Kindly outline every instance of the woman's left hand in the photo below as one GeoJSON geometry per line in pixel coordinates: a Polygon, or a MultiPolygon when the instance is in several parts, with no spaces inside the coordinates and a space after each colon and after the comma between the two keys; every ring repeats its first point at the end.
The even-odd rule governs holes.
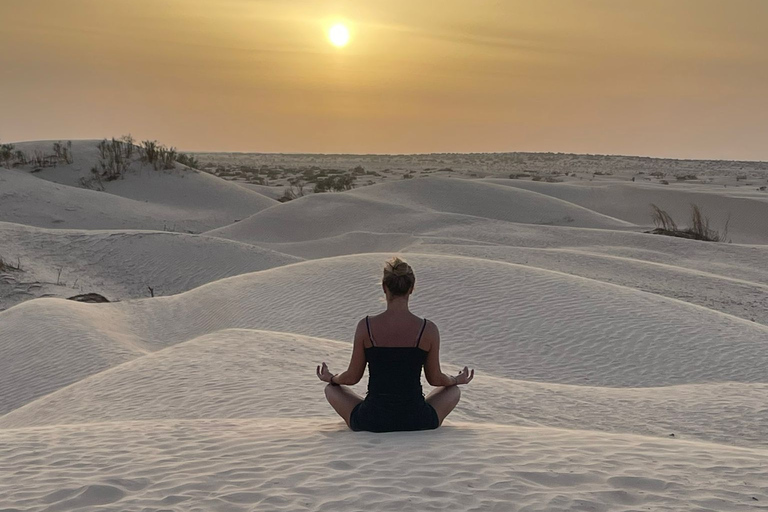
{"type": "Polygon", "coordinates": [[[321,366],[317,366],[317,370],[316,370],[318,378],[322,381],[326,382],[330,382],[333,375],[329,370],[327,365],[324,361],[321,366]]]}

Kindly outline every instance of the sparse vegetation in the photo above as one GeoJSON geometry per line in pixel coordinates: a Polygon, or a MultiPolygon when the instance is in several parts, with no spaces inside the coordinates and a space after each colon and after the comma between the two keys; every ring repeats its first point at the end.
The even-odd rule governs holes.
{"type": "Polygon", "coordinates": [[[182,153],[178,153],[176,161],[188,167],[195,169],[200,169],[200,165],[197,159],[193,156],[182,153]]]}
{"type": "Polygon", "coordinates": [[[651,204],[652,212],[652,217],[655,227],[650,233],[705,241],[722,242],[726,242],[730,218],[730,214],[726,220],[725,226],[722,232],[711,228],[709,218],[704,215],[698,205],[692,204],[691,211],[690,226],[684,229],[679,228],[677,224],[671,216],[664,210],[654,204],[651,204]]]}
{"type": "Polygon", "coordinates": [[[37,170],[47,167],[55,167],[60,163],[69,164],[73,163],[71,140],[65,144],[60,142],[54,143],[53,148],[53,154],[46,154],[42,151],[38,149],[34,151],[31,157],[26,153],[20,150],[17,150],[13,144],[4,144],[0,145],[0,164],[4,167],[9,168],[31,164],[37,167],[37,170]]]}
{"type": "Polygon", "coordinates": [[[155,141],[143,141],[139,149],[142,163],[151,164],[155,170],[169,170],[175,168],[175,164],[178,158],[178,153],[174,147],[169,148],[155,141]]]}
{"type": "Polygon", "coordinates": [[[301,197],[305,195],[304,188],[305,184],[303,180],[299,177],[294,177],[289,180],[290,186],[285,188],[283,195],[276,199],[281,202],[285,202],[301,197]]]}
{"type": "Polygon", "coordinates": [[[4,167],[9,167],[14,157],[14,150],[15,148],[13,144],[2,144],[0,147],[0,160],[4,167]]]}
{"type": "MultiPolygon", "coordinates": [[[[130,136],[119,139],[112,138],[111,140],[104,139],[97,145],[100,157],[99,166],[91,168],[91,172],[94,176],[90,179],[95,180],[100,183],[102,178],[105,181],[112,181],[118,179],[123,176],[128,169],[130,165],[134,149],[131,137],[130,136]]],[[[81,185],[85,181],[90,181],[81,179],[81,185]]]]}
{"type": "Polygon", "coordinates": [[[316,180],[314,192],[319,193],[317,192],[342,191],[351,190],[354,186],[355,177],[350,175],[336,175],[316,180]]]}
{"type": "Polygon", "coordinates": [[[53,150],[56,157],[59,161],[62,161],[67,164],[71,164],[74,162],[72,154],[72,144],[69,140],[65,145],[60,141],[53,144],[53,150]]]}
{"type": "Polygon", "coordinates": [[[27,165],[29,160],[27,156],[23,151],[19,150],[18,150],[14,153],[15,159],[14,165],[27,165]]]}

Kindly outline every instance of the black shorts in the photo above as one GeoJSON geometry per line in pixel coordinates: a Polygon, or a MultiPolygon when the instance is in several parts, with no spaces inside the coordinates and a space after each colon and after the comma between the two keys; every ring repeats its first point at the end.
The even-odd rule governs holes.
{"type": "Polygon", "coordinates": [[[408,400],[390,399],[368,395],[365,400],[355,406],[350,415],[350,428],[354,431],[387,432],[398,431],[410,431],[436,429],[439,425],[439,419],[435,410],[422,396],[418,399],[408,400]]]}

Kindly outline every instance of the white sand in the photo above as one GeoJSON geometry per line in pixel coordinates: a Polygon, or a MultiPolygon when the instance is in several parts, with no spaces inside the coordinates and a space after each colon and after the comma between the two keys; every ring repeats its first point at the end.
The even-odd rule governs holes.
{"type": "Polygon", "coordinates": [[[14,265],[20,264],[24,272],[6,272],[7,286],[0,289],[0,311],[24,300],[45,296],[70,297],[80,293],[93,292],[99,293],[111,300],[148,297],[150,286],[155,296],[172,295],[226,277],[302,261],[301,258],[233,241],[190,234],[134,230],[118,231],[96,230],[53,230],[0,222],[0,238],[3,242],[3,254],[14,265]]]}
{"type": "MultiPolygon", "coordinates": [[[[606,207],[605,184],[526,190],[486,180],[420,179],[384,183],[344,193],[310,196],[284,204],[237,198],[242,187],[206,175],[213,192],[195,226],[217,228],[202,235],[151,231],[158,209],[183,215],[205,198],[207,184],[171,173],[160,179],[162,191],[147,191],[151,177],[138,170],[110,192],[83,191],[70,180],[80,171],[69,169],[61,174],[0,170],[0,255],[25,269],[0,271],[0,329],[0,510],[231,511],[266,510],[675,510],[760,510],[768,500],[768,349],[768,246],[758,245],[768,233],[766,223],[733,223],[734,234],[754,245],[716,244],[642,234],[646,226],[633,208],[652,197],[646,184],[624,184],[622,204],[606,207]],[[324,401],[313,365],[325,360],[338,372],[347,364],[356,320],[383,307],[378,278],[382,262],[394,252],[404,253],[418,275],[412,309],[441,326],[445,370],[472,365],[478,374],[443,427],[433,432],[377,434],[350,432],[324,401]],[[63,297],[81,292],[96,291],[121,302],[93,305],[40,296],[63,297]],[[250,208],[252,216],[234,224],[222,220],[250,208]],[[55,215],[64,220],[56,229],[46,229],[55,215]],[[155,283],[156,298],[146,298],[148,283],[155,283]],[[75,203],[88,212],[67,211],[75,203]]],[[[762,215],[763,202],[710,190],[701,190],[743,217],[762,215]]],[[[366,378],[354,388],[364,394],[366,378]]]]}
{"type": "MultiPolygon", "coordinates": [[[[91,176],[90,169],[98,164],[97,141],[75,141],[73,145],[74,163],[41,170],[33,174],[23,170],[12,171],[0,168],[0,220],[41,227],[76,229],[146,229],[182,232],[199,232],[229,224],[278,203],[273,199],[202,172],[177,164],[176,170],[156,171],[149,165],[142,165],[137,156],[122,179],[103,183],[104,191],[85,189],[78,185],[79,178],[91,176]]],[[[52,141],[16,144],[16,148],[32,154],[36,148],[49,154],[52,141]]]]}
{"type": "Polygon", "coordinates": [[[549,183],[520,180],[489,179],[484,181],[539,193],[630,222],[644,224],[648,222],[651,202],[667,211],[679,225],[685,225],[690,217],[690,204],[697,204],[710,219],[713,227],[722,231],[728,221],[729,238],[738,243],[768,243],[768,234],[764,220],[768,218],[768,193],[757,191],[756,187],[741,187],[673,182],[668,185],[663,185],[640,182],[613,182],[591,183],[587,182],[549,183]]]}

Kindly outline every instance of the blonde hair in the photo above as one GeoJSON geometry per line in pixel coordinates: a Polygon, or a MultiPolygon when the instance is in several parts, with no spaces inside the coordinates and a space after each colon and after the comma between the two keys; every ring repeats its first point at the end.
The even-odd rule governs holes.
{"type": "Polygon", "coordinates": [[[385,263],[382,282],[393,296],[400,296],[407,295],[408,291],[412,288],[415,282],[415,275],[410,265],[398,257],[393,257],[385,263]]]}

